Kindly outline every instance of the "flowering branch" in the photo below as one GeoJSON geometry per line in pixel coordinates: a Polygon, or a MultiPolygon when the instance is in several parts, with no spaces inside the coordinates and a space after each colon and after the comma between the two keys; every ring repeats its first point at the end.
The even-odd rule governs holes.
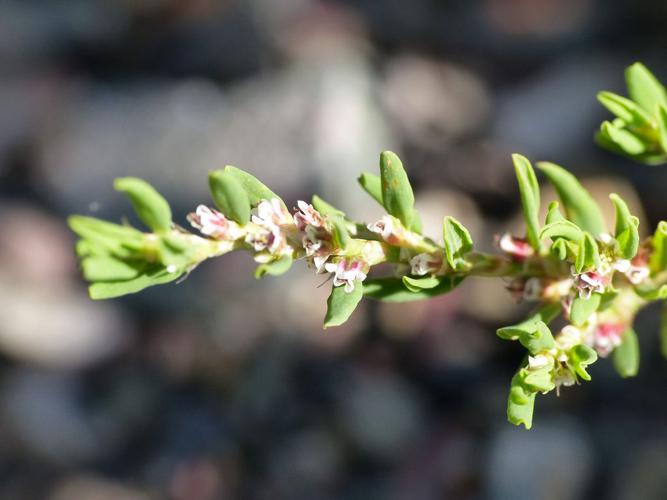
{"type": "MultiPolygon", "coordinates": [[[[357,179],[362,188],[385,209],[386,214],[372,224],[359,223],[317,196],[289,210],[281,198],[248,172],[229,166],[209,174],[209,185],[215,207],[200,205],[186,218],[199,235],[173,224],[170,205],[148,183],[136,178],[117,179],[115,188],[127,195],[149,232],[84,216],[71,216],[69,225],[80,238],[77,248],[92,299],[105,299],[137,292],[147,287],[182,279],[207,259],[235,251],[247,251],[258,264],[255,277],[285,274],[295,261],[304,261],[315,273],[331,275],[332,283],[324,328],[344,324],[363,297],[396,302],[419,300],[449,293],[470,276],[499,277],[508,280],[508,290],[516,300],[535,302],[535,312],[523,322],[497,330],[499,338],[518,341],[527,351],[526,358],[512,380],[508,405],[509,422],[531,428],[535,396],[591,379],[586,368],[600,357],[611,356],[621,377],[636,375],[639,364],[638,339],[632,327],[637,312],[652,301],[667,299],[667,222],[661,222],[652,237],[640,241],[637,219],[617,194],[609,195],[617,213],[613,230],[608,229],[596,202],[573,175],[554,163],[537,163],[538,169],[556,189],[560,201],[550,203],[544,223],[540,222],[541,193],[534,168],[524,156],[513,155],[526,228],[525,238],[504,234],[496,239],[498,254],[476,252],[468,230],[452,216],[444,216],[442,240],[423,236],[420,216],[414,207],[414,193],[399,157],[387,150],[380,155],[380,176],[365,172],[357,179]],[[568,324],[555,332],[548,325],[560,315],[568,324]],[[388,272],[377,276],[380,263],[388,272]]],[[[626,73],[631,100],[603,91],[599,100],[618,117],[613,123],[605,122],[597,139],[604,145],[648,164],[667,160],[667,92],[645,68],[635,63],[626,73]]],[[[667,352],[667,335],[663,335],[663,352],[667,352]]]]}

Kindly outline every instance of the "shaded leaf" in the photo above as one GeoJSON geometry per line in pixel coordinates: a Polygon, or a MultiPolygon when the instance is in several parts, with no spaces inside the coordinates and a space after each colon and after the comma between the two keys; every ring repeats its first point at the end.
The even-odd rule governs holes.
{"type": "Polygon", "coordinates": [[[114,183],[115,189],[126,194],[129,198],[135,211],[144,224],[154,231],[159,232],[164,232],[171,229],[172,221],[172,214],[168,203],[151,185],[140,179],[132,177],[117,178],[114,183]]]}
{"type": "Polygon", "coordinates": [[[591,315],[599,309],[601,302],[601,295],[597,293],[593,293],[586,299],[576,295],[572,301],[570,312],[570,319],[575,326],[582,326],[587,322],[591,315]]]}
{"type": "Polygon", "coordinates": [[[461,270],[465,268],[467,264],[464,258],[466,254],[472,250],[473,244],[471,237],[467,229],[459,222],[451,216],[444,217],[443,231],[443,235],[446,258],[449,265],[452,269],[461,270]]]}
{"type": "Polygon", "coordinates": [[[534,171],[528,159],[521,155],[513,153],[512,157],[521,197],[524,218],[527,230],[527,238],[529,242],[534,249],[539,250],[540,246],[540,240],[538,236],[540,228],[539,221],[540,199],[540,191],[534,171]]]}
{"type": "Polygon", "coordinates": [[[623,378],[633,377],[638,373],[640,358],[639,347],[637,335],[634,329],[630,328],[622,334],[622,341],[620,345],[613,350],[613,364],[619,375],[623,378]]]}
{"type": "Polygon", "coordinates": [[[638,104],[651,115],[655,114],[658,105],[662,105],[667,106],[667,97],[664,87],[657,79],[642,63],[637,62],[625,69],[625,75],[628,91],[630,98],[638,104]]]}
{"type": "Polygon", "coordinates": [[[382,206],[384,206],[382,195],[382,186],[380,177],[376,175],[367,172],[363,172],[357,179],[362,188],[374,199],[382,206]]]}
{"type": "Polygon", "coordinates": [[[217,170],[209,173],[209,185],[212,197],[219,210],[227,217],[243,226],[249,222],[251,213],[250,202],[244,188],[237,178],[224,170],[217,170]]]}
{"type": "Polygon", "coordinates": [[[397,155],[390,151],[384,151],[380,157],[380,164],[382,197],[383,205],[389,214],[399,219],[405,227],[411,228],[414,217],[414,195],[407,174],[404,169],[401,161],[397,155]]]}
{"type": "Polygon", "coordinates": [[[353,292],[346,293],[344,286],[332,287],[331,293],[327,301],[327,311],[325,316],[324,325],[325,329],[331,327],[341,325],[347,321],[363,297],[364,291],[363,283],[356,280],[353,292]]]}

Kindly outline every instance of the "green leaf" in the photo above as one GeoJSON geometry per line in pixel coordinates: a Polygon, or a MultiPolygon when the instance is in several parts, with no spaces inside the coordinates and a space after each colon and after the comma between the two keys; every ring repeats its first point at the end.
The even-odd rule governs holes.
{"type": "Polygon", "coordinates": [[[364,294],[364,289],[362,281],[356,281],[353,292],[347,293],[343,286],[333,287],[327,302],[327,310],[324,322],[324,328],[341,325],[347,321],[361,300],[364,294]]]}
{"type": "Polygon", "coordinates": [[[384,206],[382,195],[382,185],[380,177],[376,175],[367,172],[363,172],[357,179],[362,188],[374,199],[382,206],[384,206]]]}
{"type": "Polygon", "coordinates": [[[634,288],[635,292],[642,298],[648,301],[664,300],[667,299],[667,285],[662,285],[658,288],[648,285],[639,285],[634,288]]]}
{"type": "Polygon", "coordinates": [[[399,278],[388,277],[384,278],[369,279],[364,282],[364,294],[366,297],[387,302],[408,302],[427,299],[440,295],[446,294],[452,291],[463,281],[464,277],[440,277],[438,285],[432,288],[424,289],[414,292],[407,289],[403,281],[399,278]]]}
{"type": "Polygon", "coordinates": [[[630,98],[638,104],[651,115],[655,114],[657,105],[663,105],[667,106],[667,96],[664,87],[656,78],[642,63],[637,62],[626,69],[625,74],[626,82],[630,98]]]}
{"type": "Polygon", "coordinates": [[[597,268],[600,262],[598,246],[597,243],[589,233],[585,232],[582,239],[580,241],[575,266],[577,273],[594,268],[597,268]]]}
{"type": "Polygon", "coordinates": [[[399,219],[406,228],[411,228],[414,217],[414,195],[407,175],[399,158],[395,153],[388,151],[384,151],[380,157],[381,184],[383,205],[389,214],[399,219]]]}
{"type": "Polygon", "coordinates": [[[334,241],[337,246],[342,249],[346,248],[349,241],[349,234],[344,219],[339,216],[333,215],[328,217],[333,226],[333,233],[334,241]]]}
{"type": "Polygon", "coordinates": [[[91,282],[106,281],[120,281],[135,279],[140,273],[141,268],[147,265],[142,262],[137,262],[131,263],[120,260],[108,255],[94,255],[82,259],[82,268],[85,279],[91,282]]]}
{"type": "Polygon", "coordinates": [[[580,344],[573,347],[569,352],[569,364],[572,370],[584,380],[589,382],[591,378],[585,368],[597,361],[597,354],[593,349],[588,346],[583,344],[580,344]]]}
{"type": "Polygon", "coordinates": [[[346,215],[341,211],[325,201],[317,195],[313,195],[312,200],[312,204],[315,209],[323,216],[336,216],[343,217],[346,215]]]}
{"type": "Polygon", "coordinates": [[[407,289],[411,291],[416,293],[422,290],[427,290],[432,289],[436,287],[440,284],[441,280],[440,278],[433,276],[427,276],[419,278],[415,278],[407,276],[403,276],[402,279],[403,283],[407,289]]]}
{"type": "Polygon", "coordinates": [[[540,229],[539,221],[540,199],[540,191],[534,171],[528,159],[521,155],[513,153],[512,157],[519,187],[523,210],[524,218],[527,229],[527,238],[532,247],[538,251],[540,248],[540,240],[538,236],[540,229]]]}
{"type": "Polygon", "coordinates": [[[566,219],[560,210],[558,201],[553,201],[549,204],[545,222],[546,225],[551,224],[557,222],[566,221],[566,219]]]}
{"type": "Polygon", "coordinates": [[[524,369],[523,380],[525,386],[532,391],[544,393],[549,392],[555,388],[553,373],[553,364],[536,369],[524,369]]]}
{"type": "Polygon", "coordinates": [[[630,328],[622,334],[622,341],[620,345],[614,349],[612,356],[614,366],[619,375],[623,378],[633,377],[638,373],[640,356],[639,349],[639,345],[637,335],[634,329],[630,328]]]}
{"type": "Polygon", "coordinates": [[[659,142],[661,147],[664,152],[667,152],[667,109],[664,105],[660,105],[658,109],[657,118],[659,134],[659,142]]]}
{"type": "Polygon", "coordinates": [[[266,275],[279,276],[287,272],[291,268],[293,261],[292,257],[288,255],[283,255],[280,259],[267,263],[262,264],[257,267],[255,271],[255,278],[259,279],[266,275]]]}
{"type": "Polygon", "coordinates": [[[602,126],[601,126],[603,134],[621,150],[622,152],[631,156],[636,156],[645,153],[647,149],[647,145],[643,139],[624,128],[620,128],[609,122],[603,122],[602,126]]]}
{"type": "Polygon", "coordinates": [[[609,196],[615,206],[616,210],[615,238],[619,245],[619,249],[623,258],[630,260],[636,255],[639,247],[639,236],[638,227],[639,221],[636,217],[631,215],[626,203],[617,194],[613,193],[609,196]]]}
{"type": "Polygon", "coordinates": [[[606,91],[598,92],[597,98],[607,109],[625,122],[634,127],[640,128],[653,127],[651,115],[647,114],[641,107],[631,100],[616,94],[606,91]]]}
{"type": "Polygon", "coordinates": [[[588,192],[571,173],[559,166],[548,162],[539,162],[538,167],[547,177],[556,190],[564,208],[568,219],[585,231],[590,232],[593,236],[597,237],[606,231],[604,219],[600,209],[588,192]]]}
{"type": "Polygon", "coordinates": [[[448,263],[452,269],[457,270],[465,269],[467,263],[464,258],[466,254],[472,250],[473,246],[472,239],[467,229],[459,222],[451,216],[444,217],[443,231],[443,235],[446,258],[448,263]]]}
{"type": "Polygon", "coordinates": [[[142,232],[129,226],[115,224],[91,217],[81,216],[70,216],[68,220],[68,224],[72,231],[83,239],[77,246],[77,253],[81,256],[97,254],[105,255],[111,253],[122,258],[131,257],[135,252],[127,246],[139,247],[143,245],[145,236],[142,232]]]}
{"type": "Polygon", "coordinates": [[[572,302],[570,313],[570,318],[573,324],[578,327],[582,326],[587,322],[591,315],[599,309],[601,301],[601,294],[594,293],[588,298],[583,298],[579,296],[575,296],[572,302]]]}
{"type": "Polygon", "coordinates": [[[222,170],[217,170],[209,172],[209,185],[212,197],[216,205],[225,216],[233,220],[243,226],[249,222],[251,213],[250,202],[245,190],[237,178],[222,170]]]}
{"type": "Polygon", "coordinates": [[[560,238],[578,243],[581,242],[584,237],[584,232],[575,224],[566,220],[561,220],[545,225],[539,235],[540,240],[547,238],[550,238],[555,241],[560,238]]]}
{"type": "Polygon", "coordinates": [[[547,324],[557,317],[561,310],[560,304],[555,303],[553,304],[547,304],[537,309],[529,318],[518,324],[501,328],[496,332],[499,337],[506,340],[517,340],[526,333],[530,334],[535,331],[539,322],[547,324]]]}
{"type": "Polygon", "coordinates": [[[661,220],[658,224],[651,241],[652,251],[649,262],[649,267],[653,275],[667,269],[667,222],[661,220]]]}
{"type": "Polygon", "coordinates": [[[94,300],[108,299],[138,292],[148,287],[175,281],[184,274],[183,270],[173,273],[169,273],[162,265],[156,265],[134,279],[105,282],[99,282],[92,284],[89,288],[90,297],[94,300]]]}
{"type": "Polygon", "coordinates": [[[172,225],[172,214],[168,203],[151,185],[140,179],[132,177],[117,178],[114,183],[114,186],[117,191],[123,192],[129,197],[135,211],[144,224],[154,231],[159,232],[164,232],[170,230],[172,225]]]}
{"type": "Polygon", "coordinates": [[[562,238],[557,238],[553,243],[550,249],[551,254],[557,258],[561,260],[566,260],[568,256],[568,244],[566,240],[562,238]]]}
{"type": "Polygon", "coordinates": [[[263,200],[269,200],[276,199],[280,200],[283,205],[282,199],[256,178],[252,175],[244,171],[233,166],[227,165],[223,171],[236,179],[245,191],[248,199],[251,206],[256,206],[263,200]]]}
{"type": "Polygon", "coordinates": [[[516,426],[523,425],[529,430],[532,426],[532,422],[534,409],[534,405],[536,393],[530,390],[525,386],[521,372],[520,370],[512,379],[508,401],[507,412],[508,421],[516,426]]]}

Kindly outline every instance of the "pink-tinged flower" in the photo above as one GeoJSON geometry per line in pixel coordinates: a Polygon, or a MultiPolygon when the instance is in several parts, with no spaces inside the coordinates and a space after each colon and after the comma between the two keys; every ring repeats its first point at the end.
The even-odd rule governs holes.
{"type": "Polygon", "coordinates": [[[362,281],[366,279],[368,269],[368,265],[364,261],[352,259],[342,259],[337,263],[329,262],[324,265],[326,272],[335,273],[333,281],[334,286],[344,286],[347,293],[351,293],[354,289],[355,281],[362,281]]]}
{"type": "Polygon", "coordinates": [[[574,277],[576,287],[580,297],[586,299],[590,297],[592,293],[604,293],[610,282],[610,276],[607,274],[603,274],[597,271],[589,271],[584,273],[578,274],[574,277]]]}
{"type": "Polygon", "coordinates": [[[544,297],[545,287],[543,282],[540,278],[532,277],[530,278],[518,278],[511,281],[506,287],[515,301],[518,303],[524,301],[535,301],[542,300],[544,297]]]}
{"type": "Polygon", "coordinates": [[[367,225],[369,231],[380,235],[383,240],[390,245],[402,247],[409,247],[413,246],[419,242],[419,236],[407,230],[399,220],[389,215],[384,215],[379,221],[367,225]]]}
{"type": "Polygon", "coordinates": [[[437,273],[441,268],[443,264],[443,260],[442,255],[424,253],[420,253],[410,259],[411,274],[420,276],[437,273]]]}
{"type": "Polygon", "coordinates": [[[325,221],[322,215],[311,205],[302,200],[297,201],[298,207],[293,216],[294,221],[297,227],[301,231],[305,231],[308,226],[316,228],[321,228],[325,226],[325,221]]]}
{"type": "Polygon", "coordinates": [[[601,357],[606,357],[617,347],[622,343],[622,335],[626,328],[623,324],[613,323],[602,323],[595,329],[589,342],[599,355],[601,357]]]}
{"type": "Polygon", "coordinates": [[[319,274],[324,272],[324,265],[332,253],[332,244],[331,239],[328,234],[323,234],[310,225],[306,231],[306,233],[302,240],[302,245],[305,251],[308,262],[311,265],[315,268],[317,273],[319,274]]]}
{"type": "Polygon", "coordinates": [[[534,255],[534,250],[526,239],[515,237],[508,233],[505,233],[497,239],[497,244],[500,249],[507,254],[514,260],[521,262],[534,255]]]}
{"type": "Polygon", "coordinates": [[[227,219],[223,214],[216,210],[203,205],[199,205],[194,213],[190,213],[187,218],[191,225],[197,229],[203,234],[216,239],[225,240],[235,240],[240,238],[244,235],[244,231],[234,222],[227,219]]]}

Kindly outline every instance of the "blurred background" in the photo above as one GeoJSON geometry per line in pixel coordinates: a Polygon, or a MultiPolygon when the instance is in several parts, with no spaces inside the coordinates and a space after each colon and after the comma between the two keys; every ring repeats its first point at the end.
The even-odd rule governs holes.
{"type": "Polygon", "coordinates": [[[598,150],[591,138],[606,113],[594,100],[597,90],[624,92],[622,69],[638,59],[667,81],[667,3],[656,0],[357,0],[0,0],[0,499],[65,500],[250,500],[611,499],[664,499],[667,488],[667,364],[658,354],[657,311],[643,312],[636,323],[643,351],[639,377],[621,381],[605,360],[592,367],[593,382],[538,399],[532,432],[506,424],[505,407],[510,378],[523,357],[522,347],[496,339],[495,328],[519,320],[526,309],[511,302],[501,283],[470,280],[454,293],[428,302],[389,306],[365,302],[345,327],[321,330],[328,286],[298,266],[284,278],[255,282],[248,255],[230,255],[202,266],[185,283],[155,288],[125,299],[96,303],[89,300],[73,254],[74,239],[64,224],[67,214],[83,213],[120,221],[131,207],[111,186],[114,176],[137,175],[153,183],[169,198],[180,220],[199,203],[208,201],[206,171],[232,163],[255,174],[291,203],[315,192],[361,220],[373,221],[381,212],[354,184],[360,170],[375,170],[381,149],[398,151],[412,177],[428,231],[437,238],[445,213],[463,220],[481,249],[492,249],[493,234],[510,229],[521,231],[517,191],[509,156],[513,151],[562,164],[579,174],[607,208],[606,193],[617,189],[648,217],[645,232],[667,214],[667,168],[641,166],[598,150]]]}

